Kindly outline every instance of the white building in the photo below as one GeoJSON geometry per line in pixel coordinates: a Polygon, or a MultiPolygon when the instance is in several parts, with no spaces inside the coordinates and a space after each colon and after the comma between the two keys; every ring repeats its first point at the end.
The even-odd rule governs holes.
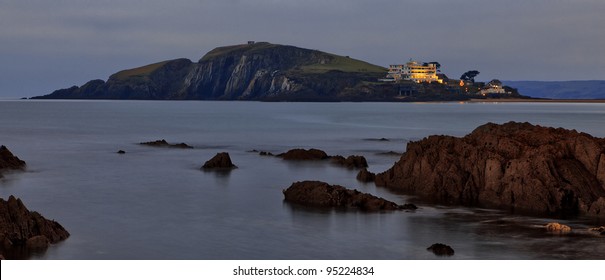
{"type": "Polygon", "coordinates": [[[485,96],[485,95],[492,94],[510,94],[510,92],[506,92],[506,91],[503,87],[502,83],[498,80],[494,79],[485,85],[478,93],[485,96]]]}
{"type": "Polygon", "coordinates": [[[396,80],[394,81],[405,80],[410,80],[418,83],[427,82],[429,83],[434,82],[443,83],[443,80],[437,76],[437,65],[432,63],[420,63],[415,61],[411,61],[407,63],[402,65],[390,65],[389,70],[387,77],[396,80]]]}

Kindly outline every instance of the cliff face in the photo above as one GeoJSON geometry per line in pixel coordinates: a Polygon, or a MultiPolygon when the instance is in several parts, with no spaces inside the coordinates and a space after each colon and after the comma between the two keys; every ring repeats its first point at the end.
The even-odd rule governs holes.
{"type": "Polygon", "coordinates": [[[387,73],[384,68],[353,59],[323,52],[295,47],[265,43],[257,43],[216,48],[207,54],[196,63],[186,59],[180,59],[161,62],[137,68],[121,71],[113,75],[105,82],[101,80],[93,80],[80,87],[73,87],[56,91],[48,95],[36,98],[116,99],[150,99],[249,100],[292,100],[301,99],[338,100],[343,95],[348,95],[351,88],[360,87],[364,81],[374,81],[387,73]]]}
{"type": "Polygon", "coordinates": [[[596,138],[584,133],[562,129],[549,128],[523,123],[510,122],[502,125],[488,124],[479,127],[470,134],[462,138],[443,136],[431,136],[420,141],[409,143],[406,152],[392,168],[376,176],[376,184],[442,202],[474,206],[484,206],[551,214],[584,214],[605,217],[605,139],[596,138]]]}

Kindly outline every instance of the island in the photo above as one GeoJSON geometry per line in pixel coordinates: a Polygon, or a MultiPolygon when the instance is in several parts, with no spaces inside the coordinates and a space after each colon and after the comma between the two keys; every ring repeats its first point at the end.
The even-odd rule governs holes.
{"type": "Polygon", "coordinates": [[[455,101],[488,98],[524,98],[515,89],[505,86],[497,78],[488,83],[475,82],[474,78],[479,72],[475,70],[465,73],[458,79],[451,79],[439,71],[440,64],[436,62],[426,63],[413,61],[403,64],[394,64],[387,68],[346,56],[292,46],[251,41],[245,44],[220,47],[213,49],[196,62],[183,58],[164,61],[118,72],[110,76],[107,81],[98,79],[89,81],[83,85],[57,90],[47,95],[32,97],[32,99],[102,99],[155,100],[246,100],[269,101],[390,101],[394,102],[417,101],[455,101]]]}

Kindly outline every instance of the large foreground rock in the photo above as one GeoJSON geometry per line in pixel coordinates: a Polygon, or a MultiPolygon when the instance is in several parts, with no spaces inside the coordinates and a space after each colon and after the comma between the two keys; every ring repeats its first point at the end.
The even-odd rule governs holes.
{"type": "Polygon", "coordinates": [[[25,162],[12,154],[12,153],[6,146],[2,145],[1,147],[0,145],[0,178],[2,178],[2,172],[6,170],[21,170],[25,168],[26,164],[25,162]]]}
{"type": "Polygon", "coordinates": [[[48,220],[37,212],[28,210],[21,200],[11,196],[6,200],[0,197],[0,237],[2,253],[7,256],[5,253],[14,248],[26,248],[34,250],[44,249],[50,244],[59,242],[69,237],[69,233],[57,222],[52,220],[48,220]]]}
{"type": "Polygon", "coordinates": [[[376,176],[376,185],[383,186],[447,203],[461,204],[471,206],[485,206],[552,214],[584,214],[605,217],[605,140],[571,130],[543,127],[526,123],[510,122],[502,125],[490,123],[480,126],[467,136],[460,138],[445,136],[431,136],[416,142],[410,142],[405,153],[392,168],[376,176]]]}
{"type": "Polygon", "coordinates": [[[327,183],[319,181],[304,181],[293,183],[288,189],[284,190],[284,196],[286,201],[311,206],[342,208],[356,208],[365,211],[400,210],[401,209],[415,209],[415,206],[408,204],[400,206],[393,202],[366,193],[362,193],[356,190],[351,190],[338,185],[330,185],[327,183]]]}

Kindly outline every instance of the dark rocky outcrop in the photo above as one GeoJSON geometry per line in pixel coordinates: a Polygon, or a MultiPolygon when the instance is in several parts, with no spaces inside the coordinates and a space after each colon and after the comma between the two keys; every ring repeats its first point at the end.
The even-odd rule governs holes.
{"type": "Polygon", "coordinates": [[[0,237],[1,243],[0,247],[4,256],[10,256],[11,250],[21,250],[25,248],[29,250],[43,250],[47,248],[49,244],[53,244],[63,240],[69,237],[69,233],[56,221],[48,220],[37,212],[28,210],[21,200],[11,196],[6,200],[0,198],[0,237]]]}
{"type": "Polygon", "coordinates": [[[230,157],[229,154],[225,152],[220,152],[222,153],[217,153],[214,157],[207,161],[206,161],[202,167],[202,169],[206,170],[213,169],[229,169],[238,168],[232,162],[230,157]]]}
{"type": "Polygon", "coordinates": [[[188,145],[184,143],[172,144],[169,143],[165,140],[164,139],[160,140],[153,141],[147,142],[143,142],[139,144],[148,146],[157,147],[162,147],[175,148],[188,149],[192,149],[193,147],[188,145]]]}
{"type": "Polygon", "coordinates": [[[480,126],[467,136],[460,138],[445,136],[430,136],[419,141],[408,143],[407,150],[392,168],[376,176],[376,185],[387,187],[441,202],[477,206],[504,208],[514,210],[561,215],[586,214],[596,216],[605,217],[605,140],[571,130],[543,127],[526,123],[509,122],[501,125],[490,123],[480,126]]]}
{"type": "Polygon", "coordinates": [[[345,208],[353,208],[365,211],[377,211],[392,210],[411,209],[409,205],[400,206],[393,202],[366,193],[362,193],[356,190],[351,190],[338,185],[330,185],[327,183],[319,181],[304,181],[293,183],[290,187],[283,191],[284,195],[286,201],[302,205],[322,207],[345,208]]]}
{"type": "Polygon", "coordinates": [[[327,159],[330,157],[324,151],[316,149],[292,149],[284,153],[277,155],[277,157],[281,157],[285,160],[322,160],[327,159]]]}
{"type": "MultiPolygon", "coordinates": [[[[352,169],[359,168],[367,168],[368,166],[366,159],[362,156],[354,155],[349,156],[345,158],[345,157],[339,155],[333,156],[328,155],[326,152],[318,149],[302,149],[298,148],[296,149],[292,149],[284,153],[278,154],[277,157],[281,157],[285,160],[299,161],[314,160],[325,160],[330,159],[332,163],[348,168],[352,169]]],[[[261,151],[260,155],[271,155],[270,153],[262,152],[261,151]]]]}
{"type": "Polygon", "coordinates": [[[361,170],[360,170],[357,175],[356,178],[358,181],[365,182],[373,182],[375,179],[375,174],[371,172],[370,172],[365,168],[361,170]]]}
{"type": "Polygon", "coordinates": [[[123,150],[118,150],[117,153],[120,154],[125,154],[127,153],[123,150]]]}
{"type": "Polygon", "coordinates": [[[352,155],[345,158],[342,156],[338,155],[336,156],[332,156],[331,159],[333,163],[343,166],[347,168],[352,169],[367,168],[368,166],[366,159],[362,156],[352,155]]]}
{"type": "Polygon", "coordinates": [[[433,252],[435,255],[440,256],[451,256],[455,254],[455,252],[453,248],[447,245],[440,243],[436,243],[427,248],[427,250],[433,252]]]}
{"type": "Polygon", "coordinates": [[[26,165],[25,161],[22,160],[12,154],[12,153],[6,146],[2,145],[1,147],[0,145],[0,178],[2,178],[2,171],[9,170],[22,170],[24,169],[26,165]]]}

